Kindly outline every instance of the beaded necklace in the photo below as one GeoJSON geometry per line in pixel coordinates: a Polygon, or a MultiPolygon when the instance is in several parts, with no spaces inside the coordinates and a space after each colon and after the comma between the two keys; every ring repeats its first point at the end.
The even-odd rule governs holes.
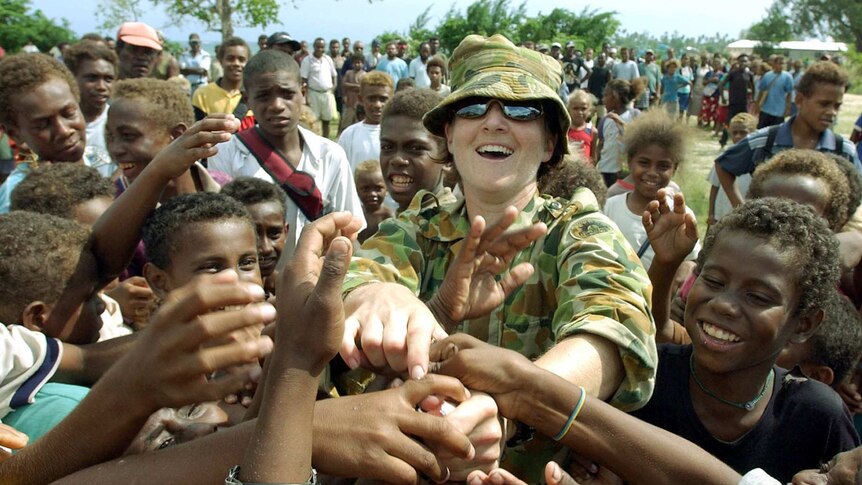
{"type": "Polygon", "coordinates": [[[751,411],[762,398],[765,394],[768,387],[771,386],[774,379],[774,369],[771,370],[758,395],[751,400],[746,402],[738,402],[725,399],[708,389],[698,378],[695,371],[693,361],[693,352],[690,357],[690,372],[695,382],[704,393],[724,404],[740,409],[751,411]]]}

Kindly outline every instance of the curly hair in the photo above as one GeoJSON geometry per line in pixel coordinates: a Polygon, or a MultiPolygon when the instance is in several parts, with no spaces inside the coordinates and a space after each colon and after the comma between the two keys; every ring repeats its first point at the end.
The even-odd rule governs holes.
{"type": "Polygon", "coordinates": [[[360,93],[368,86],[378,86],[387,87],[391,90],[393,90],[394,86],[392,78],[389,74],[381,71],[372,71],[363,76],[360,82],[360,93]]]}
{"type": "Polygon", "coordinates": [[[66,66],[74,75],[78,75],[78,70],[84,61],[91,61],[104,60],[108,62],[113,66],[115,71],[118,63],[118,57],[115,51],[107,47],[102,41],[82,40],[69,48],[63,56],[63,60],[66,66]]]}
{"type": "Polygon", "coordinates": [[[636,118],[627,125],[623,138],[627,157],[631,159],[640,151],[651,145],[656,145],[667,151],[670,155],[671,160],[675,163],[679,163],[683,161],[689,141],[689,134],[687,126],[677,122],[666,114],[664,110],[652,110],[636,118]]]}
{"type": "Polygon", "coordinates": [[[833,385],[840,383],[856,364],[862,354],[862,319],[852,302],[846,297],[833,290],[830,296],[822,307],[825,313],[825,317],[822,323],[813,336],[807,341],[810,351],[808,358],[810,362],[820,365],[825,365],[833,370],[833,385]]]}
{"type": "Polygon", "coordinates": [[[754,132],[757,128],[757,119],[753,116],[747,112],[745,113],[738,113],[730,120],[729,125],[731,126],[737,124],[745,126],[748,132],[754,132]]]}
{"type": "Polygon", "coordinates": [[[116,189],[109,179],[102,177],[97,170],[83,165],[68,163],[54,163],[40,166],[32,171],[16,186],[11,195],[11,210],[24,210],[66,218],[73,218],[78,205],[90,200],[103,197],[113,199],[116,193],[116,189]]]}
{"type": "Polygon", "coordinates": [[[843,68],[830,61],[818,61],[808,67],[802,76],[796,89],[800,93],[806,96],[812,96],[815,85],[819,83],[836,85],[843,88],[847,86],[849,82],[848,74],[843,68]]]}
{"type": "Polygon", "coordinates": [[[249,91],[251,86],[260,75],[280,71],[284,71],[293,75],[296,77],[297,83],[300,79],[300,70],[299,66],[293,58],[286,53],[276,49],[267,49],[254,54],[246,65],[243,70],[243,84],[246,91],[249,91]]]}
{"type": "Polygon", "coordinates": [[[444,77],[446,76],[447,70],[447,63],[445,59],[438,55],[430,57],[426,63],[426,71],[432,67],[439,67],[444,77]]]}
{"type": "Polygon", "coordinates": [[[168,132],[182,123],[187,127],[191,126],[195,120],[194,113],[190,98],[176,85],[166,81],[150,78],[140,78],[136,79],[127,79],[116,82],[113,89],[112,104],[124,100],[143,101],[145,112],[138,115],[143,119],[147,119],[168,132]]]}
{"type": "Polygon", "coordinates": [[[381,173],[381,166],[379,161],[375,159],[369,159],[361,162],[355,167],[354,172],[354,181],[358,178],[360,174],[369,173],[381,173]]]}
{"type": "Polygon", "coordinates": [[[839,169],[841,169],[848,181],[849,193],[849,199],[847,207],[848,218],[852,218],[862,202],[862,176],[852,163],[845,158],[834,153],[823,153],[830,159],[835,162],[839,169]]]}
{"type": "Polygon", "coordinates": [[[826,225],[826,221],[819,217],[808,207],[789,200],[766,197],[748,201],[720,220],[707,234],[697,261],[697,273],[700,273],[721,235],[726,232],[741,232],[757,238],[765,239],[776,251],[790,256],[787,265],[788,274],[794,274],[799,302],[795,311],[797,315],[823,306],[838,282],[839,275],[838,242],[834,234],[826,225]]]}
{"type": "Polygon", "coordinates": [[[538,178],[538,186],[540,193],[563,198],[567,200],[571,198],[575,191],[582,186],[591,190],[595,196],[600,207],[604,207],[607,197],[607,188],[599,171],[581,156],[569,154],[565,156],[555,170],[548,171],[538,178]]]}
{"type": "Polygon", "coordinates": [[[222,187],[220,193],[224,194],[237,200],[246,206],[267,202],[276,202],[280,204],[284,213],[287,212],[286,200],[287,196],[283,189],[279,186],[273,183],[260,179],[252,177],[238,177],[222,187]]]}
{"type": "Polygon", "coordinates": [[[605,90],[614,93],[619,98],[622,105],[624,106],[633,100],[637,98],[643,93],[646,86],[643,82],[631,82],[620,79],[616,79],[609,82],[606,86],[605,90]]]}
{"type": "Polygon", "coordinates": [[[748,198],[762,198],[769,195],[765,193],[764,186],[767,180],[773,177],[784,178],[795,175],[806,176],[822,181],[828,189],[828,201],[825,211],[825,216],[829,226],[834,231],[838,231],[847,221],[849,217],[848,209],[850,198],[850,191],[848,179],[842,172],[840,168],[825,155],[814,150],[790,149],[779,153],[766,162],[758,166],[752,178],[748,193],[748,198]]]}
{"type": "Polygon", "coordinates": [[[5,57],[0,63],[0,124],[11,126],[16,126],[18,114],[15,107],[15,100],[20,97],[52,79],[58,79],[66,82],[69,86],[71,92],[76,101],[81,101],[78,86],[71,72],[61,63],[48,55],[35,53],[33,54],[18,54],[5,57]]]}
{"type": "Polygon", "coordinates": [[[59,300],[75,270],[88,243],[90,233],[88,229],[74,221],[50,215],[24,211],[15,211],[0,217],[0,293],[3,297],[0,301],[0,321],[6,324],[20,323],[23,311],[29,303],[40,300],[51,306],[59,300]]]}

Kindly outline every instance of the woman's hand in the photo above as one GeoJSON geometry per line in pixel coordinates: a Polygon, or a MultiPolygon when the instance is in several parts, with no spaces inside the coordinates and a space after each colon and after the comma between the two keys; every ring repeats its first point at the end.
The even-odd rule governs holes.
{"type": "Polygon", "coordinates": [[[693,214],[687,211],[683,194],[678,192],[673,195],[674,204],[672,210],[667,199],[668,193],[667,189],[659,189],[656,200],[650,202],[642,217],[643,224],[652,247],[655,253],[654,262],[661,264],[678,264],[693,250],[698,239],[696,221],[693,214]]]}
{"type": "Polygon", "coordinates": [[[442,285],[427,305],[449,333],[463,321],[487,315],[504,302],[506,297],[525,282],[533,274],[534,268],[528,263],[522,263],[507,271],[512,260],[523,250],[547,232],[547,228],[542,222],[517,231],[505,232],[517,218],[517,208],[509,206],[499,222],[486,229],[485,221],[480,215],[474,218],[470,231],[461,249],[447,271],[442,285]]]}
{"type": "MultiPolygon", "coordinates": [[[[470,485],[528,485],[524,482],[505,469],[496,469],[487,474],[481,471],[475,471],[468,476],[466,484],[470,485]]],[[[548,485],[580,485],[555,462],[550,462],[546,465],[545,472],[545,480],[548,485]]]]}

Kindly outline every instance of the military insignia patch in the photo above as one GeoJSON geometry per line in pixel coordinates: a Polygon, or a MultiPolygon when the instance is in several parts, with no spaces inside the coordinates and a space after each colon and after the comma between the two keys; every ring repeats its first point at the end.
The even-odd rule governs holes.
{"type": "Polygon", "coordinates": [[[573,237],[580,239],[587,238],[602,233],[613,231],[613,227],[606,222],[599,219],[588,218],[573,225],[570,232],[573,237]]]}

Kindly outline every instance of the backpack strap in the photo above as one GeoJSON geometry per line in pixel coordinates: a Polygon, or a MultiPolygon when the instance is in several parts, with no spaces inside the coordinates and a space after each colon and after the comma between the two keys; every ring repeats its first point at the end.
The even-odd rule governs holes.
{"type": "Polygon", "coordinates": [[[763,155],[762,159],[754,162],[758,163],[771,157],[772,151],[779,128],[780,125],[773,125],[768,128],[766,143],[763,149],[763,155]]]}
{"type": "Polygon", "coordinates": [[[835,144],[833,152],[835,154],[846,158],[843,151],[843,145],[844,141],[842,135],[837,133],[833,133],[835,140],[835,144]]]}
{"type": "Polygon", "coordinates": [[[310,222],[323,215],[323,198],[312,176],[305,172],[298,170],[274,147],[259,133],[258,128],[255,126],[237,133],[237,137],[250,151],[267,174],[277,181],[310,222]]]}

